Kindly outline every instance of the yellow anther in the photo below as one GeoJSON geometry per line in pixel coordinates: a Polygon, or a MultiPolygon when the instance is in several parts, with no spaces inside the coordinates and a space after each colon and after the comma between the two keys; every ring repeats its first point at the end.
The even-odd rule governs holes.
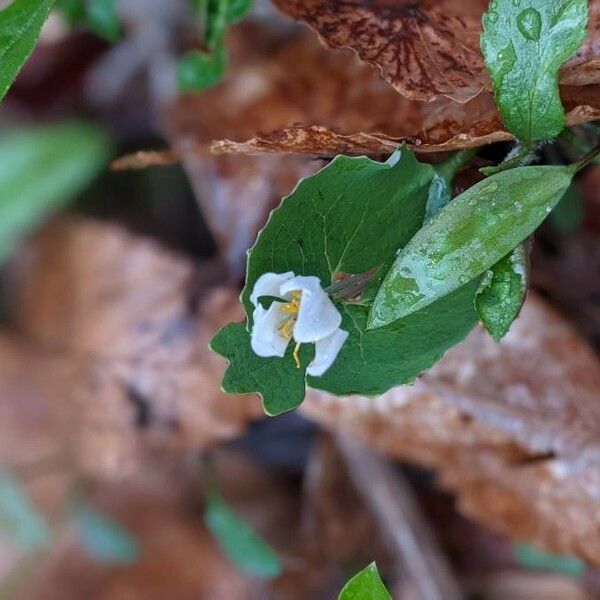
{"type": "Polygon", "coordinates": [[[299,369],[301,368],[301,364],[299,354],[300,349],[301,345],[300,343],[297,343],[294,350],[293,355],[296,364],[296,368],[299,369]]]}
{"type": "Polygon", "coordinates": [[[277,327],[277,330],[279,334],[284,340],[288,341],[292,338],[293,332],[293,328],[295,321],[293,317],[289,317],[280,322],[277,327]]]}

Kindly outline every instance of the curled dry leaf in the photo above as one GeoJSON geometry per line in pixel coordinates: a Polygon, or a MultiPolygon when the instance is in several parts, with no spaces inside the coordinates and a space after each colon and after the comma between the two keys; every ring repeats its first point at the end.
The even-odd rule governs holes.
{"type": "MultiPolygon", "coordinates": [[[[209,150],[216,154],[235,153],[241,154],[290,153],[329,157],[339,153],[350,154],[387,155],[403,142],[418,152],[439,152],[479,146],[493,142],[510,140],[511,136],[503,127],[491,94],[486,91],[463,105],[446,99],[425,103],[408,100],[398,94],[369,66],[363,63],[351,52],[329,52],[320,46],[312,33],[302,32],[276,42],[262,55],[256,50],[233,62],[228,78],[219,87],[205,93],[182,96],[168,111],[166,116],[170,138],[179,156],[200,160],[209,150]]],[[[566,87],[562,90],[570,125],[600,118],[600,86],[566,87]]],[[[235,43],[243,45],[253,36],[254,29],[239,27],[231,35],[235,43]]]]}
{"type": "Polygon", "coordinates": [[[37,359],[35,371],[44,383],[54,409],[68,425],[75,456],[89,471],[119,476],[134,468],[148,445],[165,443],[199,447],[240,434],[250,419],[261,414],[259,403],[245,398],[226,395],[219,391],[223,360],[208,351],[208,339],[225,322],[238,319],[238,302],[228,290],[211,286],[222,277],[217,266],[203,263],[197,268],[185,258],[109,224],[80,219],[57,221],[34,238],[21,252],[13,264],[11,290],[17,323],[37,359]]]}
{"type": "Polygon", "coordinates": [[[464,343],[453,349],[412,387],[398,388],[376,399],[353,397],[338,399],[312,390],[302,408],[311,417],[334,428],[359,435],[369,443],[393,455],[437,469],[444,484],[457,493],[460,505],[483,523],[510,535],[536,541],[553,550],[574,553],[595,564],[600,564],[600,503],[595,492],[600,481],[600,368],[596,357],[562,319],[531,293],[520,317],[502,342],[498,345],[480,329],[474,331],[464,343]]]}
{"type": "MultiPolygon", "coordinates": [[[[472,0],[465,2],[454,0],[402,0],[395,2],[376,0],[367,3],[356,0],[275,0],[275,4],[285,13],[297,20],[304,22],[317,32],[323,43],[330,48],[351,48],[364,60],[377,66],[385,79],[401,94],[412,100],[431,101],[443,96],[459,102],[469,101],[490,85],[484,69],[479,43],[482,16],[488,5],[488,0],[472,0]]],[[[563,83],[574,85],[600,83],[600,65],[597,42],[600,28],[600,1],[590,0],[590,33],[583,47],[564,67],[561,79],[563,83]]]]}

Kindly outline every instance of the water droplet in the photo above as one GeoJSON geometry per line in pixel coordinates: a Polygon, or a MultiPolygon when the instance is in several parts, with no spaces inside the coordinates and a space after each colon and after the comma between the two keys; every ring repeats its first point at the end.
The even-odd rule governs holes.
{"type": "Polygon", "coordinates": [[[487,20],[493,24],[497,22],[498,20],[498,13],[492,10],[490,10],[487,14],[487,20]]]}
{"type": "Polygon", "coordinates": [[[470,280],[470,278],[469,277],[465,275],[461,275],[459,278],[459,282],[462,284],[465,284],[469,282],[470,280]]]}
{"type": "Polygon", "coordinates": [[[481,194],[490,194],[495,192],[498,190],[499,186],[497,182],[493,182],[481,189],[481,194]]]}
{"type": "Polygon", "coordinates": [[[520,6],[521,2],[521,0],[513,0],[513,6],[518,7],[520,6]]]}
{"type": "Polygon", "coordinates": [[[507,75],[513,68],[516,62],[517,58],[515,49],[512,40],[507,46],[497,53],[496,58],[498,62],[498,76],[501,78],[507,75]]]}
{"type": "Polygon", "coordinates": [[[530,7],[530,8],[523,10],[517,17],[517,26],[521,34],[527,39],[531,41],[538,41],[540,38],[542,23],[542,19],[540,13],[535,9],[530,7]]]}

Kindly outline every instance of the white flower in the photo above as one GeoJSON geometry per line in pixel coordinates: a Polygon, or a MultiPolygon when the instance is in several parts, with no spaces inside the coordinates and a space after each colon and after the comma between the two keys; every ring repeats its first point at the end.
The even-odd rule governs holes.
{"type": "Polygon", "coordinates": [[[296,276],[292,271],[282,274],[266,273],[259,277],[254,286],[250,299],[255,308],[253,314],[253,327],[251,337],[251,347],[256,354],[262,357],[283,357],[291,339],[295,339],[296,345],[294,356],[299,367],[298,351],[301,343],[315,343],[315,359],[307,366],[307,373],[312,376],[322,376],[333,363],[348,336],[347,332],[340,329],[342,318],[340,313],[322,287],[318,278],[313,276],[296,276]],[[259,297],[270,296],[282,299],[284,302],[274,301],[267,310],[259,303],[259,297]]]}

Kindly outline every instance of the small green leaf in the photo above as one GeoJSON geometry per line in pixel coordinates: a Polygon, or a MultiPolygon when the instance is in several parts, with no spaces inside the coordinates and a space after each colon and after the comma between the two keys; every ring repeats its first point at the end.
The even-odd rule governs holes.
{"type": "Polygon", "coordinates": [[[44,518],[35,507],[22,487],[11,475],[5,472],[0,472],[0,530],[10,536],[16,545],[25,550],[35,550],[47,546],[50,541],[51,534],[44,518]]]}
{"type": "Polygon", "coordinates": [[[21,68],[33,50],[38,39],[43,25],[47,18],[56,0],[13,0],[12,4],[0,12],[0,101],[4,96],[12,84],[21,68]]]}
{"type": "Polygon", "coordinates": [[[87,23],[90,30],[111,43],[116,43],[120,38],[122,34],[122,28],[117,9],[117,0],[88,0],[87,11],[87,23]]]}
{"type": "Polygon", "coordinates": [[[535,230],[559,201],[569,186],[577,165],[563,167],[521,167],[497,174],[477,184],[456,198],[423,227],[399,253],[374,302],[369,317],[369,328],[382,327],[421,309],[484,273],[500,260],[535,230]]]}
{"type": "Polygon", "coordinates": [[[250,575],[266,579],[278,578],[282,571],[281,563],[276,553],[263,539],[256,534],[248,523],[237,516],[218,494],[213,491],[208,495],[204,515],[204,522],[217,541],[222,550],[235,565],[242,571],[250,575]]]}
{"type": "Polygon", "coordinates": [[[505,126],[519,139],[527,143],[550,139],[559,135],[566,123],[565,114],[560,98],[558,84],[558,72],[562,64],[576,52],[586,37],[586,29],[588,18],[588,0],[492,0],[488,11],[483,18],[484,31],[481,38],[481,46],[487,68],[491,76],[497,104],[502,114],[505,126]]]}
{"type": "Polygon", "coordinates": [[[492,267],[488,273],[481,288],[476,297],[475,305],[480,318],[484,326],[496,341],[500,341],[509,330],[512,323],[517,317],[525,299],[529,282],[530,243],[523,243],[492,267]]]}
{"type": "Polygon", "coordinates": [[[261,358],[254,353],[250,346],[250,335],[244,324],[230,324],[220,330],[211,341],[210,346],[213,351],[227,358],[230,363],[222,382],[223,391],[233,393],[257,393],[261,396],[265,412],[271,416],[279,415],[300,405],[305,395],[305,369],[314,356],[314,348],[310,345],[302,345],[300,352],[301,369],[297,367],[293,358],[294,343],[290,344],[286,355],[282,358],[261,358]]]}
{"type": "Polygon", "coordinates": [[[178,67],[178,80],[179,86],[182,91],[201,91],[215,86],[220,82],[224,75],[227,64],[227,54],[224,46],[221,42],[215,49],[213,54],[208,54],[198,50],[192,51],[185,55],[180,61],[178,67]]]}
{"type": "Polygon", "coordinates": [[[81,538],[82,543],[87,552],[94,558],[105,563],[121,565],[129,565],[134,563],[138,560],[140,552],[139,545],[136,539],[118,523],[100,514],[96,511],[88,507],[79,507],[73,517],[76,528],[81,538]]]}
{"type": "Polygon", "coordinates": [[[528,569],[539,570],[548,570],[560,573],[574,577],[579,577],[585,572],[586,568],[585,563],[573,556],[548,553],[537,549],[529,544],[523,543],[519,543],[514,545],[514,551],[515,557],[520,566],[528,569]]]}
{"type": "Polygon", "coordinates": [[[110,142],[103,130],[85,123],[67,123],[56,125],[25,129],[4,134],[0,140],[0,263],[7,258],[20,237],[31,230],[50,212],[65,205],[95,177],[108,160],[110,149],[110,142]]]}
{"type": "Polygon", "coordinates": [[[372,563],[349,580],[339,594],[338,600],[391,600],[391,596],[382,581],[380,577],[375,563],[372,563]]]}

